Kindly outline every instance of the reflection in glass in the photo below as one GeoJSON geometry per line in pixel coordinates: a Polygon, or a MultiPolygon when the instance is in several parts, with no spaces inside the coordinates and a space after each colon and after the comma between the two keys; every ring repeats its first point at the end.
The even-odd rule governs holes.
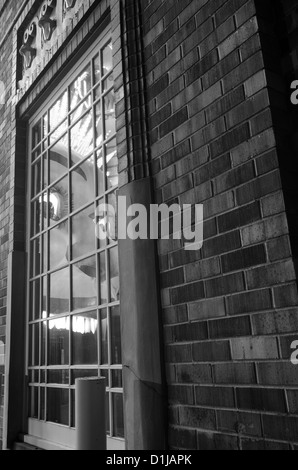
{"type": "Polygon", "coordinates": [[[38,238],[31,242],[31,251],[32,255],[30,261],[30,273],[31,277],[35,277],[41,273],[41,248],[42,250],[41,243],[41,238],[38,238]]]}
{"type": "Polygon", "coordinates": [[[91,89],[91,67],[89,64],[80,74],[70,87],[70,110],[74,109],[81,100],[88,94],[91,89]]]}
{"type": "Polygon", "coordinates": [[[70,121],[71,125],[75,123],[91,106],[92,102],[91,97],[91,95],[89,95],[73,112],[70,116],[70,121]]]}
{"type": "Polygon", "coordinates": [[[42,191],[42,169],[41,158],[37,163],[36,162],[32,168],[32,197],[36,196],[38,194],[42,191]]]}
{"type": "Polygon", "coordinates": [[[101,77],[100,62],[100,57],[98,53],[95,58],[93,60],[93,70],[94,70],[93,74],[94,84],[97,84],[99,81],[101,77]]]}
{"type": "Polygon", "coordinates": [[[113,421],[114,433],[114,437],[119,438],[124,438],[124,419],[123,400],[123,396],[120,394],[112,394],[113,410],[113,415],[114,419],[113,421]]]}
{"type": "Polygon", "coordinates": [[[33,201],[31,208],[31,233],[33,236],[39,234],[42,229],[43,224],[42,223],[43,210],[43,206],[41,205],[39,200],[38,200],[34,202],[33,201]]]}
{"type": "Polygon", "coordinates": [[[92,152],[93,148],[93,136],[92,115],[91,111],[86,114],[83,117],[79,122],[73,126],[70,133],[71,137],[71,161],[72,165],[74,165],[86,157],[92,152]]]}
{"type": "Polygon", "coordinates": [[[101,337],[101,364],[106,366],[109,362],[108,351],[108,327],[107,310],[105,309],[100,311],[100,325],[101,329],[100,333],[101,337]]]}
{"type": "Polygon", "coordinates": [[[118,247],[115,247],[109,251],[109,261],[110,283],[110,298],[112,302],[118,301],[119,299],[120,291],[119,293],[120,288],[119,283],[119,263],[118,258],[119,256],[118,251],[118,247]]]}
{"type": "Polygon", "coordinates": [[[69,251],[68,242],[68,220],[53,228],[49,233],[49,244],[50,248],[49,259],[49,268],[52,270],[64,265],[69,258],[68,249],[69,251]]]}
{"type": "Polygon", "coordinates": [[[94,365],[98,363],[97,344],[97,330],[98,328],[97,313],[93,311],[93,313],[78,315],[72,317],[72,361],[73,365],[88,365],[86,364],[94,365]]]}
{"type": "Polygon", "coordinates": [[[91,157],[75,168],[71,173],[72,202],[71,207],[73,212],[74,211],[83,206],[94,201],[95,197],[95,179],[94,174],[95,172],[94,159],[95,158],[91,157]]]}
{"type": "Polygon", "coordinates": [[[72,309],[74,310],[96,306],[97,304],[96,274],[96,257],[94,256],[73,265],[72,270],[72,286],[73,292],[72,309]]]}
{"type": "Polygon", "coordinates": [[[110,420],[110,396],[107,392],[106,394],[106,427],[107,433],[110,433],[111,429],[110,420]]]}
{"type": "Polygon", "coordinates": [[[42,125],[41,121],[37,121],[39,122],[33,127],[32,132],[32,149],[33,149],[41,142],[42,138],[42,125]]]}
{"type": "Polygon", "coordinates": [[[95,246],[95,229],[93,219],[94,221],[94,205],[91,205],[86,209],[72,217],[71,221],[72,241],[72,259],[74,260],[88,254],[94,252],[95,246]]]}
{"type": "Polygon", "coordinates": [[[111,91],[105,96],[104,101],[104,112],[105,118],[104,116],[105,124],[105,140],[110,138],[111,136],[115,134],[116,130],[115,113],[115,96],[113,91],[111,91]]]}
{"type": "Polygon", "coordinates": [[[123,387],[122,374],[122,370],[112,370],[112,388],[121,388],[123,387]]]}
{"type": "Polygon", "coordinates": [[[96,105],[95,110],[95,114],[96,134],[96,147],[97,147],[102,144],[103,139],[102,134],[103,133],[102,128],[102,117],[101,102],[100,102],[96,105]]]}
{"type": "Polygon", "coordinates": [[[40,389],[40,417],[39,419],[44,421],[46,419],[46,415],[45,413],[46,409],[45,404],[45,389],[46,388],[42,387],[40,389]]]}
{"type": "Polygon", "coordinates": [[[47,322],[43,322],[41,325],[41,366],[45,366],[46,364],[46,356],[47,338],[47,322]]]}
{"type": "Polygon", "coordinates": [[[65,369],[66,370],[49,370],[48,373],[48,382],[49,384],[68,385],[69,383],[69,370],[65,369]]]}
{"type": "Polygon", "coordinates": [[[53,144],[59,139],[63,136],[61,140],[66,147],[67,144],[67,134],[64,133],[67,131],[68,124],[67,126],[67,120],[66,120],[51,134],[50,138],[50,142],[51,146],[53,144]],[[64,136],[62,135],[65,134],[64,136]]]}
{"type": "Polygon", "coordinates": [[[58,142],[51,148],[49,152],[50,168],[50,179],[49,183],[51,184],[55,181],[63,176],[63,174],[67,173],[68,169],[68,152],[67,148],[64,144],[64,138],[58,142]]]}
{"type": "Polygon", "coordinates": [[[38,320],[40,317],[40,311],[41,307],[40,302],[41,298],[40,281],[39,279],[30,283],[30,291],[31,311],[31,316],[32,320],[38,320]]]}
{"type": "Polygon", "coordinates": [[[68,110],[68,102],[67,91],[65,91],[51,108],[49,112],[50,127],[50,131],[51,131],[56,128],[56,127],[62,120],[66,118],[68,110]]]}
{"type": "Polygon", "coordinates": [[[111,346],[112,360],[112,364],[119,364],[119,366],[122,362],[121,343],[121,333],[120,312],[120,308],[118,307],[113,307],[111,310],[111,346]]]}
{"type": "Polygon", "coordinates": [[[48,388],[47,391],[47,421],[63,425],[69,425],[69,390],[48,388]]]}
{"type": "Polygon", "coordinates": [[[39,366],[39,347],[40,343],[39,336],[39,324],[36,324],[30,327],[30,332],[33,348],[33,354],[32,358],[31,363],[30,365],[35,366],[39,366]]]}
{"type": "Polygon", "coordinates": [[[98,370],[87,369],[80,369],[76,370],[73,370],[72,373],[72,385],[76,385],[75,384],[76,379],[85,378],[91,378],[98,377],[98,370]]]}
{"type": "Polygon", "coordinates": [[[70,321],[69,317],[64,317],[49,321],[49,340],[48,362],[50,366],[61,366],[69,364],[69,331],[70,321]]]}
{"type": "Polygon", "coordinates": [[[103,152],[101,147],[96,153],[97,165],[97,182],[98,186],[97,193],[98,196],[102,196],[104,194],[105,190],[104,171],[104,169],[103,152]]]}
{"type": "Polygon", "coordinates": [[[110,74],[108,78],[103,81],[103,93],[107,92],[113,85],[114,83],[114,79],[113,74],[110,74]]]}
{"type": "Polygon", "coordinates": [[[112,70],[113,66],[113,49],[112,42],[109,43],[109,44],[102,49],[102,74],[103,76],[110,72],[112,70]]]}
{"type": "Polygon", "coordinates": [[[38,419],[39,403],[39,398],[38,400],[39,392],[39,388],[37,387],[31,387],[29,393],[29,416],[34,419],[38,419]]]}
{"type": "Polygon", "coordinates": [[[106,161],[107,170],[106,171],[107,180],[106,184],[108,189],[110,188],[117,187],[118,185],[119,180],[118,171],[118,162],[116,144],[116,140],[114,139],[108,143],[105,147],[106,161]]]}
{"type": "Polygon", "coordinates": [[[55,273],[50,276],[50,316],[69,312],[69,300],[70,294],[69,283],[70,285],[69,267],[55,273]]]}
{"type": "Polygon", "coordinates": [[[99,259],[100,281],[99,286],[100,284],[100,298],[101,304],[107,303],[108,301],[107,279],[106,264],[106,259],[105,252],[101,253],[100,252],[99,259]]]}

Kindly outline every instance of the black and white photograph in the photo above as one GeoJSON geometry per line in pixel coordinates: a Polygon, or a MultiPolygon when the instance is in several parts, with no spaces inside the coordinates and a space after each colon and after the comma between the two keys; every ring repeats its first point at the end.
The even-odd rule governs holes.
{"type": "Polygon", "coordinates": [[[298,451],[298,0],[0,0],[0,451],[100,451],[98,465],[122,465],[137,468],[199,465],[199,451],[298,451]]]}

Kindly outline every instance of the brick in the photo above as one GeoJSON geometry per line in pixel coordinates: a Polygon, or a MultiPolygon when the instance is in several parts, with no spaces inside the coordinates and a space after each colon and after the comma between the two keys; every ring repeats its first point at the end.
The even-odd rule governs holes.
{"type": "MultiPolygon", "coordinates": [[[[263,57],[261,52],[255,53],[259,45],[257,36],[253,43],[253,47],[249,54],[246,53],[246,57],[247,55],[251,56],[246,60],[245,59],[247,58],[242,56],[242,60],[245,60],[240,66],[231,72],[223,78],[223,85],[224,93],[228,92],[253,75],[260,71],[264,66],[263,57]]],[[[247,42],[246,45],[247,48],[247,42]]]]}
{"type": "Polygon", "coordinates": [[[194,403],[194,391],[193,386],[171,385],[168,387],[168,391],[169,403],[172,404],[182,404],[193,405],[194,403]]]}
{"type": "Polygon", "coordinates": [[[216,196],[209,200],[204,204],[204,217],[209,218],[213,216],[229,210],[235,207],[234,195],[233,192],[227,192],[227,193],[220,195],[216,196]]]}
{"type": "Polygon", "coordinates": [[[298,414],[298,391],[296,390],[287,390],[287,396],[289,407],[289,409],[290,413],[294,414],[298,414]]]}
{"type": "Polygon", "coordinates": [[[260,415],[252,413],[240,413],[229,411],[217,411],[218,430],[223,432],[240,433],[243,435],[252,436],[261,436],[262,434],[261,418],[260,415]]]}
{"type": "Polygon", "coordinates": [[[206,451],[219,450],[217,451],[223,450],[227,451],[228,450],[239,450],[238,442],[237,438],[229,435],[219,434],[220,433],[215,434],[210,432],[206,433],[199,432],[197,436],[198,444],[198,450],[206,451]]]}
{"type": "Polygon", "coordinates": [[[246,142],[241,144],[236,148],[231,151],[231,155],[233,164],[235,166],[242,164],[258,155],[267,151],[275,147],[276,143],[273,131],[274,130],[270,129],[255,137],[254,137],[246,142]]]}
{"type": "Polygon", "coordinates": [[[226,273],[264,264],[266,263],[266,251],[264,245],[258,245],[230,253],[221,257],[221,260],[223,273],[226,273]]]}
{"type": "Polygon", "coordinates": [[[251,180],[254,179],[255,175],[254,167],[252,162],[247,163],[249,164],[244,165],[216,178],[214,182],[215,194],[221,193],[230,189],[234,188],[251,180]]]}
{"type": "Polygon", "coordinates": [[[262,287],[266,287],[271,285],[275,285],[292,281],[296,278],[293,264],[292,260],[269,265],[265,267],[257,268],[247,272],[247,284],[249,289],[254,289],[262,287]]]}
{"type": "Polygon", "coordinates": [[[264,289],[251,292],[245,292],[247,293],[233,295],[228,297],[226,301],[227,309],[227,313],[230,315],[235,315],[244,314],[252,312],[256,312],[266,310],[272,308],[272,304],[271,293],[269,289],[264,289]]]}
{"type": "Polygon", "coordinates": [[[275,412],[286,413],[287,411],[285,399],[285,394],[283,390],[275,390],[273,389],[267,390],[259,388],[242,388],[236,390],[237,402],[238,408],[242,409],[260,411],[271,412],[275,412]]]}
{"type": "Polygon", "coordinates": [[[297,366],[292,365],[289,360],[286,362],[270,362],[257,364],[259,383],[262,385],[274,385],[287,386],[298,385],[298,370],[297,366]]]}
{"type": "Polygon", "coordinates": [[[251,0],[245,4],[236,12],[235,17],[237,27],[241,26],[243,23],[256,14],[256,8],[254,2],[251,0]]]}
{"type": "Polygon", "coordinates": [[[278,416],[266,416],[266,414],[263,418],[264,432],[265,437],[271,438],[297,442],[298,428],[298,418],[278,416]]]}
{"type": "Polygon", "coordinates": [[[257,382],[255,369],[253,364],[245,363],[240,364],[238,363],[228,363],[224,364],[217,364],[213,366],[213,371],[214,379],[215,383],[220,384],[225,384],[232,385],[236,384],[241,385],[239,384],[247,385],[256,384],[257,382]]]}
{"type": "Polygon", "coordinates": [[[246,98],[249,98],[257,93],[261,90],[266,87],[267,83],[265,71],[261,70],[253,76],[246,80],[244,84],[246,98]]]}
{"type": "Polygon", "coordinates": [[[188,321],[188,314],[186,305],[179,305],[181,306],[166,308],[168,309],[164,309],[163,314],[163,319],[164,325],[176,324],[180,323],[184,323],[188,321]]]}
{"type": "Polygon", "coordinates": [[[177,382],[184,384],[208,384],[212,383],[211,366],[204,364],[192,364],[188,365],[177,365],[177,382]]]}
{"type": "Polygon", "coordinates": [[[268,242],[267,246],[268,248],[268,252],[269,260],[274,262],[275,261],[286,259],[291,257],[292,252],[291,251],[290,241],[288,236],[284,236],[277,239],[272,240],[268,242]]]}
{"type": "Polygon", "coordinates": [[[283,196],[281,192],[277,192],[279,193],[269,195],[264,198],[261,200],[261,204],[262,210],[264,217],[268,217],[277,214],[284,211],[285,209],[284,200],[283,196]]]}
{"type": "Polygon", "coordinates": [[[168,345],[166,349],[166,362],[169,363],[176,363],[174,364],[183,363],[187,363],[192,361],[192,352],[191,345],[168,345]]]}
{"type": "Polygon", "coordinates": [[[194,361],[202,363],[207,362],[225,362],[231,359],[230,346],[228,341],[221,341],[216,342],[206,342],[198,343],[193,345],[193,355],[194,361]]]}
{"type": "Polygon", "coordinates": [[[186,266],[185,270],[186,282],[191,282],[196,280],[200,280],[215,276],[221,273],[220,263],[218,258],[212,258],[214,259],[203,260],[191,265],[186,266]]]}
{"type": "MultiPolygon", "coordinates": [[[[251,132],[252,136],[258,135],[259,134],[272,127],[273,125],[273,121],[272,114],[270,108],[267,108],[254,117],[253,116],[250,120],[251,132]]],[[[277,167],[276,162],[276,160],[273,160],[270,165],[270,161],[268,157],[265,162],[268,166],[271,166],[271,170],[272,169],[277,167]]],[[[262,164],[260,169],[258,169],[258,174],[262,174],[266,172],[266,166],[262,164]]]]}
{"type": "Polygon", "coordinates": [[[196,282],[196,283],[185,285],[185,286],[174,289],[171,290],[171,300],[173,305],[176,305],[181,304],[185,302],[193,302],[193,301],[201,299],[205,297],[204,287],[204,283],[202,282],[196,282]]]}
{"type": "Polygon", "coordinates": [[[172,148],[162,156],[161,160],[161,164],[163,169],[167,168],[170,165],[181,159],[191,153],[190,141],[188,140],[187,140],[172,148]]]}
{"type": "Polygon", "coordinates": [[[198,167],[204,164],[208,161],[209,157],[209,151],[207,146],[206,146],[197,151],[192,153],[182,160],[176,163],[176,171],[177,177],[179,177],[191,172],[198,167]]]}
{"type": "MultiPolygon", "coordinates": [[[[277,155],[276,150],[274,150],[267,153],[256,159],[257,175],[262,175],[267,173],[277,168],[278,168],[278,159],[277,155]]],[[[263,115],[259,117],[263,118],[263,115]]]]}
{"type": "Polygon", "coordinates": [[[258,451],[256,450],[263,451],[275,451],[290,450],[290,446],[287,444],[279,443],[279,442],[263,440],[247,439],[243,439],[241,440],[242,450],[245,451],[258,451]]]}
{"type": "Polygon", "coordinates": [[[279,358],[277,339],[275,338],[260,337],[256,338],[242,338],[232,339],[231,342],[232,356],[234,360],[246,360],[269,359],[275,359],[279,358]]]}
{"type": "Polygon", "coordinates": [[[187,109],[186,107],[176,113],[171,117],[163,123],[160,126],[160,133],[161,137],[163,137],[178,127],[182,124],[188,119],[188,114],[187,109]]]}
{"type": "Polygon", "coordinates": [[[201,167],[195,174],[195,184],[198,185],[212,179],[217,176],[222,174],[226,171],[231,170],[231,162],[229,154],[225,155],[201,167]]]}
{"type": "Polygon", "coordinates": [[[229,252],[241,247],[241,242],[239,230],[235,230],[235,231],[215,237],[205,241],[203,247],[203,257],[207,258],[229,252]]]}
{"type": "Polygon", "coordinates": [[[247,317],[242,317],[219,320],[209,322],[208,326],[209,328],[209,339],[220,339],[231,338],[239,336],[249,336],[252,332],[250,321],[250,319],[247,315],[247,317]]]}
{"type": "Polygon", "coordinates": [[[258,178],[236,190],[236,198],[239,205],[247,204],[252,201],[268,194],[276,191],[281,188],[281,181],[280,177],[279,170],[275,171],[258,178]]]}
{"type": "Polygon", "coordinates": [[[225,57],[255,34],[257,33],[258,29],[257,19],[254,17],[247,22],[236,30],[232,35],[221,44],[219,45],[219,49],[220,57],[223,58],[225,57]]]}
{"type": "Polygon", "coordinates": [[[167,74],[163,76],[152,85],[148,90],[148,96],[149,100],[153,99],[154,98],[167,88],[167,87],[169,84],[169,77],[167,74]]]}
{"type": "Polygon", "coordinates": [[[163,195],[164,201],[166,201],[170,200],[183,193],[189,190],[193,187],[193,178],[191,174],[190,175],[186,175],[175,181],[163,187],[162,192],[163,190],[163,195]]]}
{"type": "Polygon", "coordinates": [[[212,279],[205,282],[206,294],[206,298],[230,294],[233,292],[239,292],[245,289],[244,279],[242,273],[232,274],[227,276],[223,276],[219,278],[212,279]]]}
{"type": "MultiPolygon", "coordinates": [[[[203,89],[206,89],[210,87],[220,80],[234,69],[240,64],[240,59],[238,51],[235,51],[222,60],[215,64],[209,72],[203,75],[202,79],[203,89]]],[[[218,114],[221,114],[225,112],[225,109],[220,107],[218,114]]],[[[206,60],[209,55],[213,53],[213,51],[206,56],[206,60]]],[[[225,105],[229,104],[225,101],[222,101],[225,105]]],[[[213,40],[216,40],[215,35],[213,40]]]]}
{"type": "Polygon", "coordinates": [[[245,100],[244,92],[243,87],[244,86],[240,86],[226,95],[221,98],[217,101],[209,106],[206,110],[206,115],[208,123],[213,121],[218,118],[219,115],[227,112],[245,100]]]}
{"type": "Polygon", "coordinates": [[[202,300],[198,302],[189,304],[189,317],[190,321],[201,320],[221,317],[225,316],[225,305],[224,298],[219,298],[215,299],[210,299],[202,300]]]}
{"type": "Polygon", "coordinates": [[[203,109],[207,107],[212,103],[222,96],[222,92],[220,82],[214,85],[210,88],[208,90],[204,91],[192,101],[189,104],[189,115],[192,116],[196,114],[203,109]]]}
{"type": "Polygon", "coordinates": [[[195,387],[195,403],[199,406],[215,407],[216,408],[232,408],[235,406],[234,393],[234,389],[225,387],[226,388],[220,387],[195,387]]]}
{"type": "Polygon", "coordinates": [[[223,136],[214,142],[210,143],[210,150],[211,158],[215,158],[238,146],[241,143],[248,140],[250,136],[249,127],[247,123],[229,132],[228,132],[223,136]]]}
{"type": "Polygon", "coordinates": [[[296,283],[294,284],[276,287],[273,291],[274,301],[275,306],[278,308],[282,308],[286,307],[297,306],[298,304],[298,298],[297,287],[296,283]]]}
{"type": "Polygon", "coordinates": [[[197,447],[196,446],[196,430],[177,428],[173,428],[171,425],[169,428],[169,442],[170,446],[178,449],[192,450],[197,447]]]}
{"type": "Polygon", "coordinates": [[[193,323],[181,324],[174,326],[169,329],[171,330],[172,342],[178,343],[204,340],[208,339],[208,335],[207,324],[206,322],[200,322],[198,323],[193,323]]]}
{"type": "Polygon", "coordinates": [[[283,334],[298,331],[298,319],[297,317],[298,309],[293,309],[291,310],[286,310],[273,312],[269,312],[265,314],[258,315],[253,317],[253,330],[256,335],[283,334]]]}
{"type": "Polygon", "coordinates": [[[179,414],[180,418],[179,420],[181,425],[184,426],[193,427],[203,429],[208,429],[212,430],[216,428],[216,419],[215,412],[212,410],[198,408],[192,407],[181,407],[179,414]]]}

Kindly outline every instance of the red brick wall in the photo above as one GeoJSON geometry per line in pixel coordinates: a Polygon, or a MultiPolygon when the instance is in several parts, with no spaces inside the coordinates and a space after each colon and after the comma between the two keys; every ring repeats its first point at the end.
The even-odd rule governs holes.
{"type": "Polygon", "coordinates": [[[298,368],[290,364],[292,338],[298,338],[297,293],[296,280],[288,227],[290,212],[286,213],[282,185],[286,193],[288,184],[279,168],[283,159],[279,128],[284,128],[283,118],[279,117],[279,127],[272,126],[277,112],[281,107],[277,90],[283,80],[274,69],[275,46],[269,47],[273,35],[278,47],[282,47],[281,38],[272,19],[269,3],[250,0],[195,0],[177,1],[143,0],[144,36],[152,165],[157,202],[204,203],[204,245],[201,252],[186,252],[179,241],[159,243],[165,347],[169,400],[169,440],[171,448],[188,449],[286,449],[298,441],[298,368]]]}

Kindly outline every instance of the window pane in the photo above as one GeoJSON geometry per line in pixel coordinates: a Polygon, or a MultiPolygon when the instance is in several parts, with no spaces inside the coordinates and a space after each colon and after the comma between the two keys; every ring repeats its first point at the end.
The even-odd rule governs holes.
{"type": "Polygon", "coordinates": [[[72,239],[72,259],[76,259],[94,252],[95,248],[95,235],[94,212],[94,206],[92,205],[83,211],[72,217],[71,221],[72,239]]]}
{"type": "Polygon", "coordinates": [[[49,113],[50,117],[50,131],[51,131],[56,128],[59,123],[64,119],[66,118],[68,109],[68,102],[67,91],[65,91],[55,103],[51,108],[49,113]]]}
{"type": "Polygon", "coordinates": [[[32,149],[34,148],[41,142],[42,138],[42,125],[41,121],[37,121],[39,122],[33,127],[32,132],[32,149]]]}
{"type": "Polygon", "coordinates": [[[124,438],[124,419],[123,400],[123,396],[120,394],[112,394],[113,410],[113,417],[114,437],[119,438],[124,438]]]}
{"type": "Polygon", "coordinates": [[[113,370],[112,373],[112,388],[121,388],[123,387],[122,376],[122,371],[120,370],[113,370]]]}
{"type": "Polygon", "coordinates": [[[70,123],[73,124],[91,107],[92,101],[91,95],[89,95],[71,114],[70,119],[70,123]]]}
{"type": "Polygon", "coordinates": [[[72,127],[71,132],[71,160],[72,166],[76,164],[80,161],[84,159],[92,152],[93,148],[93,126],[92,113],[91,111],[86,114],[83,117],[79,122],[72,127]]]}
{"type": "Polygon", "coordinates": [[[107,280],[106,259],[105,251],[99,255],[99,260],[100,280],[100,304],[104,304],[108,302],[108,297],[107,280]]]}
{"type": "Polygon", "coordinates": [[[113,66],[113,49],[111,41],[107,46],[103,48],[102,53],[102,75],[105,75],[112,70],[113,66]]]}
{"type": "Polygon", "coordinates": [[[104,103],[105,123],[105,140],[108,139],[114,135],[116,131],[115,122],[115,96],[113,91],[112,91],[108,93],[104,99],[104,103]]]}
{"type": "Polygon", "coordinates": [[[108,189],[113,188],[118,186],[119,179],[118,174],[118,162],[116,146],[116,141],[114,138],[112,141],[108,143],[105,147],[106,163],[106,169],[107,167],[106,174],[107,180],[106,184],[108,189]]]}
{"type": "Polygon", "coordinates": [[[31,277],[35,277],[41,273],[41,251],[42,247],[41,242],[41,238],[38,238],[31,242],[31,249],[30,270],[30,275],[31,277]]]}
{"type": "Polygon", "coordinates": [[[64,120],[60,126],[51,134],[50,139],[50,144],[53,145],[56,141],[62,137],[61,141],[66,147],[67,143],[68,136],[66,133],[68,127],[67,120],[64,120]]]}
{"type": "Polygon", "coordinates": [[[89,314],[77,315],[72,318],[72,351],[73,357],[71,362],[75,365],[83,365],[87,364],[94,365],[98,363],[97,344],[97,332],[98,328],[97,313],[94,312],[89,314]]]}
{"type": "Polygon", "coordinates": [[[105,310],[101,310],[100,313],[100,325],[101,329],[100,333],[101,337],[101,364],[106,366],[109,362],[108,353],[108,326],[107,311],[105,310]]]}
{"type": "Polygon", "coordinates": [[[47,421],[63,425],[69,425],[69,391],[67,390],[47,388],[47,421]]]}
{"type": "Polygon", "coordinates": [[[121,364],[122,362],[121,345],[121,332],[120,313],[120,309],[119,307],[115,307],[111,309],[111,344],[112,360],[112,364],[121,364]]]}
{"type": "Polygon", "coordinates": [[[49,370],[48,373],[48,382],[49,384],[53,384],[68,385],[69,383],[69,370],[49,370]]]}
{"type": "Polygon", "coordinates": [[[71,173],[71,184],[72,192],[71,190],[72,202],[71,207],[73,212],[74,211],[83,206],[94,201],[95,197],[95,170],[94,159],[95,158],[91,157],[80,165],[75,168],[71,173]]]}
{"type": "Polygon", "coordinates": [[[40,420],[45,420],[46,417],[45,412],[45,389],[46,388],[42,387],[40,389],[40,420]]]}
{"type": "Polygon", "coordinates": [[[49,190],[47,204],[49,221],[50,227],[56,224],[63,219],[68,216],[69,210],[68,187],[68,177],[65,177],[57,183],[49,190]]]}
{"type": "Polygon", "coordinates": [[[91,67],[89,64],[80,74],[70,87],[70,109],[74,109],[79,102],[90,92],[91,88],[91,67]]]}
{"type": "Polygon", "coordinates": [[[37,280],[31,283],[30,284],[30,297],[31,313],[30,317],[32,321],[40,319],[41,314],[41,284],[40,280],[37,280]]]}
{"type": "Polygon", "coordinates": [[[75,310],[84,308],[93,307],[97,305],[97,298],[96,275],[96,257],[94,256],[73,265],[72,270],[72,286],[73,292],[72,309],[75,310]]]}
{"type": "Polygon", "coordinates": [[[68,316],[64,318],[60,318],[49,322],[49,366],[61,366],[69,364],[69,327],[70,321],[68,316]]]}
{"type": "Polygon", "coordinates": [[[53,228],[49,233],[49,244],[50,248],[49,259],[49,268],[52,270],[57,268],[60,266],[65,264],[69,258],[69,249],[68,226],[68,220],[53,228]]]}
{"type": "Polygon", "coordinates": [[[98,83],[101,77],[100,62],[100,58],[99,54],[97,54],[93,61],[93,71],[94,69],[93,76],[94,84],[98,83]]]}
{"type": "Polygon", "coordinates": [[[96,153],[97,163],[97,186],[98,184],[97,194],[98,196],[102,196],[106,190],[105,186],[104,169],[103,152],[101,147],[96,153]]]}
{"type": "Polygon", "coordinates": [[[119,282],[119,272],[118,251],[118,247],[115,247],[109,251],[109,261],[110,283],[110,298],[112,302],[118,301],[119,299],[120,294],[119,289],[120,289],[119,282]]]}
{"type": "Polygon", "coordinates": [[[39,398],[39,388],[35,387],[31,387],[29,390],[29,416],[34,419],[38,419],[39,398]]]}
{"type": "Polygon", "coordinates": [[[38,194],[42,191],[42,161],[40,158],[37,163],[35,163],[32,169],[32,197],[36,196],[38,194]]]}
{"type": "Polygon", "coordinates": [[[50,179],[49,183],[51,184],[55,181],[60,178],[65,174],[66,174],[69,166],[68,163],[68,151],[67,144],[65,145],[64,139],[62,139],[54,145],[50,150],[49,154],[50,168],[50,179]]]}
{"type": "Polygon", "coordinates": [[[95,110],[95,114],[96,132],[96,147],[97,147],[102,144],[103,139],[102,134],[103,133],[102,128],[102,117],[101,102],[99,102],[96,106],[95,110]]]}
{"type": "Polygon", "coordinates": [[[50,278],[50,315],[55,315],[69,312],[69,302],[70,292],[69,283],[70,285],[69,267],[51,275],[50,278]]]}
{"type": "Polygon", "coordinates": [[[98,370],[78,369],[80,370],[76,370],[72,371],[72,385],[76,385],[75,384],[76,379],[85,378],[91,378],[98,377],[98,370]]]}

